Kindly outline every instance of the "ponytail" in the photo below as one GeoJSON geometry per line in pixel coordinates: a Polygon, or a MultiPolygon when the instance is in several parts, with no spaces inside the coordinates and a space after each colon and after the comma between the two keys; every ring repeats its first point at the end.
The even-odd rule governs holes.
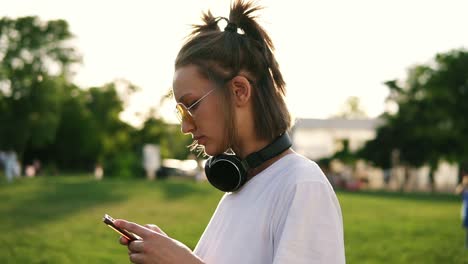
{"type": "Polygon", "coordinates": [[[255,20],[257,17],[252,14],[263,9],[261,6],[253,6],[253,2],[248,2],[238,1],[233,3],[231,9],[229,17],[230,22],[238,25],[243,30],[245,35],[259,44],[265,60],[266,68],[270,73],[275,83],[276,88],[285,96],[285,83],[281,73],[279,70],[279,66],[273,54],[274,48],[272,40],[266,32],[255,20]]]}

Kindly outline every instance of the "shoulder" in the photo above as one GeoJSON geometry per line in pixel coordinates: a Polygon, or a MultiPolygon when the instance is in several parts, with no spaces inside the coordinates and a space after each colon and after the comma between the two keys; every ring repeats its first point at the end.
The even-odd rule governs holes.
{"type": "Polygon", "coordinates": [[[296,153],[287,155],[280,160],[281,164],[278,164],[280,168],[281,174],[280,178],[288,184],[294,184],[292,185],[307,183],[321,183],[327,185],[329,184],[328,180],[322,171],[318,164],[313,161],[308,159],[303,156],[296,153]]]}

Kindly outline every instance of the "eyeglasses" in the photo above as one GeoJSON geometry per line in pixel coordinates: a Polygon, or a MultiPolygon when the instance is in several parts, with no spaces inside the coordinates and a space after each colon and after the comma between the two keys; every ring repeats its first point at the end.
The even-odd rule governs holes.
{"type": "Polygon", "coordinates": [[[191,113],[191,109],[195,107],[198,104],[205,98],[215,90],[217,88],[213,88],[205,94],[199,99],[193,103],[188,107],[187,107],[182,103],[177,103],[175,111],[176,111],[176,114],[180,122],[184,121],[182,120],[187,120],[193,122],[193,114],[191,113]]]}

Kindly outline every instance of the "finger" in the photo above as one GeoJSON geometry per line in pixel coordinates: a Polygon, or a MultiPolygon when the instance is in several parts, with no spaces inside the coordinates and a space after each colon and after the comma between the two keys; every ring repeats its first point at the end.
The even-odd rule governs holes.
{"type": "Polygon", "coordinates": [[[145,226],[145,227],[158,233],[162,235],[167,236],[167,234],[156,225],[152,224],[147,224],[143,226],[145,226]]]}
{"type": "Polygon", "coordinates": [[[114,224],[119,227],[127,230],[139,236],[143,239],[148,238],[150,235],[156,233],[151,230],[147,228],[142,226],[135,223],[126,221],[127,220],[117,219],[119,220],[115,220],[114,224]]]}
{"type": "Polygon", "coordinates": [[[129,254],[130,263],[131,262],[136,264],[140,264],[144,263],[144,256],[145,258],[144,254],[138,253],[131,253],[133,254],[129,254]]]}
{"type": "Polygon", "coordinates": [[[124,237],[120,237],[119,242],[121,245],[128,245],[129,241],[129,240],[124,237]]]}
{"type": "Polygon", "coordinates": [[[135,240],[137,241],[132,241],[132,242],[128,244],[128,249],[133,253],[139,253],[144,252],[144,242],[140,240],[135,240]]]}

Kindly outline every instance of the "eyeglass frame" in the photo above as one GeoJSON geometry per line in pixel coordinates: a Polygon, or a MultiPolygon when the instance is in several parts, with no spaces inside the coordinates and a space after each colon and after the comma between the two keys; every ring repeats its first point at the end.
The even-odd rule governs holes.
{"type": "Polygon", "coordinates": [[[184,118],[187,118],[189,115],[190,117],[190,121],[193,121],[193,115],[191,111],[190,111],[193,107],[202,102],[203,98],[204,99],[213,92],[213,91],[218,88],[215,87],[204,94],[201,98],[197,100],[189,106],[188,107],[184,104],[181,102],[178,103],[177,102],[175,111],[178,118],[180,122],[183,122],[184,118]],[[182,109],[182,110],[186,112],[187,114],[184,115],[179,108],[180,105],[182,109]]]}
{"type": "MultiPolygon", "coordinates": [[[[183,110],[187,112],[191,119],[190,120],[191,122],[195,121],[193,119],[193,115],[190,111],[190,109],[191,109],[198,104],[216,89],[217,89],[217,86],[206,93],[199,99],[193,103],[188,107],[184,105],[184,104],[180,102],[176,104],[176,110],[175,108],[176,115],[180,122],[181,124],[183,121],[184,117],[180,112],[178,108],[179,105],[183,107],[183,110]]],[[[219,80],[218,83],[223,83],[223,84],[237,76],[239,74],[235,74],[230,77],[222,79],[214,78],[215,80],[219,80]]],[[[249,78],[245,76],[242,76],[247,79],[250,84],[256,83],[249,78]]]]}

